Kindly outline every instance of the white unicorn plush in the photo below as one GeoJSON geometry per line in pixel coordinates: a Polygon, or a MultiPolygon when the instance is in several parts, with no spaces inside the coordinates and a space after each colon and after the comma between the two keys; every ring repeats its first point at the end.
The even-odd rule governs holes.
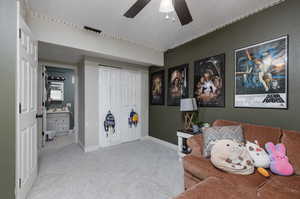
{"type": "Polygon", "coordinates": [[[269,168],[270,166],[270,159],[268,155],[264,149],[260,147],[256,139],[254,143],[247,141],[246,144],[246,148],[249,153],[249,154],[252,159],[254,163],[254,166],[258,168],[269,168]]]}

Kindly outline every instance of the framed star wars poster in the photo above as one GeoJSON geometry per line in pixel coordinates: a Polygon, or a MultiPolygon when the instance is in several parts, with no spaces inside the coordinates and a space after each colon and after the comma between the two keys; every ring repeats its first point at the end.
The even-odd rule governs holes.
{"type": "Polygon", "coordinates": [[[235,51],[235,107],[265,108],[284,109],[288,109],[288,36],[284,36],[279,38],[244,48],[235,51]]]}
{"type": "Polygon", "coordinates": [[[150,83],[150,104],[153,105],[164,105],[165,86],[164,77],[164,70],[156,72],[155,72],[151,74],[150,83]]]}
{"type": "Polygon", "coordinates": [[[188,98],[188,91],[189,93],[188,86],[188,68],[189,64],[184,64],[179,66],[171,68],[168,69],[168,99],[167,97],[168,105],[171,106],[179,106],[180,104],[180,100],[183,98],[188,98]]]}
{"type": "Polygon", "coordinates": [[[222,54],[210,57],[194,62],[194,96],[196,100],[199,107],[225,107],[225,54],[222,54]]]}

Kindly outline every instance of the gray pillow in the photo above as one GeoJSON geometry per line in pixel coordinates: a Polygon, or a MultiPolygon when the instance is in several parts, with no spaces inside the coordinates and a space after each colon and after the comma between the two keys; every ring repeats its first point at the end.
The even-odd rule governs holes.
{"type": "Polygon", "coordinates": [[[237,142],[242,143],[244,142],[244,138],[243,131],[241,126],[217,126],[219,127],[214,127],[204,128],[203,131],[203,137],[204,141],[203,148],[203,156],[207,158],[209,158],[211,153],[211,150],[214,144],[219,140],[228,139],[233,140],[237,142]]]}

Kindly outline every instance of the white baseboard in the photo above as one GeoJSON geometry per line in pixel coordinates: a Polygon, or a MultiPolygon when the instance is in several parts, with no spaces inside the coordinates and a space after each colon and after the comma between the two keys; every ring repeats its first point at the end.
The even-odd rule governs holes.
{"type": "Polygon", "coordinates": [[[141,139],[143,140],[150,140],[163,145],[169,148],[177,151],[178,150],[178,146],[172,143],[170,143],[166,141],[150,136],[146,136],[141,139]]]}
{"type": "Polygon", "coordinates": [[[78,141],[78,143],[81,148],[84,152],[90,152],[97,151],[100,147],[98,145],[85,147],[81,142],[82,141],[78,141]]]}
{"type": "MultiPolygon", "coordinates": [[[[178,146],[174,144],[168,142],[151,136],[144,136],[146,137],[142,137],[141,140],[150,140],[165,146],[171,149],[176,151],[178,150],[178,146]]],[[[79,146],[81,147],[84,152],[91,152],[96,151],[101,147],[99,146],[98,145],[85,147],[79,140],[78,142],[79,146]]]]}
{"type": "Polygon", "coordinates": [[[79,140],[78,139],[78,144],[83,151],[85,151],[84,147],[81,141],[79,140]]]}
{"type": "Polygon", "coordinates": [[[93,146],[89,146],[84,148],[85,153],[86,152],[90,152],[97,151],[100,147],[97,145],[93,146]]]}

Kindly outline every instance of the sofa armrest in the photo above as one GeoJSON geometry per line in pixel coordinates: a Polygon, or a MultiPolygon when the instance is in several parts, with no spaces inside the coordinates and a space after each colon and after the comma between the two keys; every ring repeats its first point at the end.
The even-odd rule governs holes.
{"type": "Polygon", "coordinates": [[[191,148],[192,151],[191,154],[197,157],[202,157],[203,143],[203,135],[195,135],[193,136],[189,138],[188,137],[187,144],[189,148],[191,148]]]}

